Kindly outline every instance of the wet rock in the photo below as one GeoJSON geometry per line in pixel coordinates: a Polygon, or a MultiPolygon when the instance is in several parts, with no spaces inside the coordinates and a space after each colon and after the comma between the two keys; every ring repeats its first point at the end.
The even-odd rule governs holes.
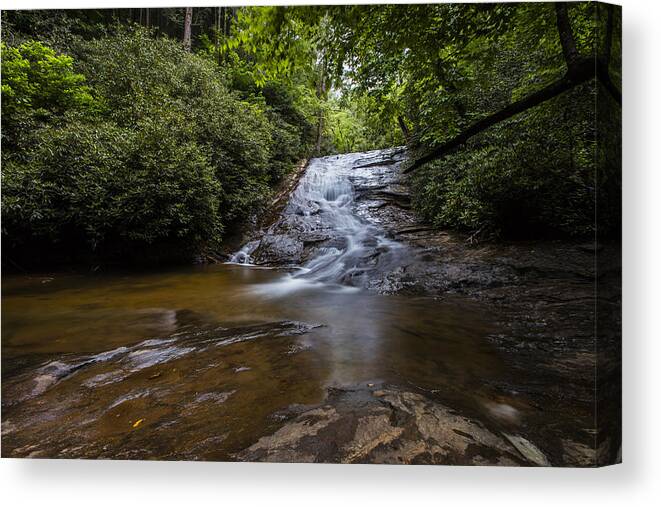
{"type": "Polygon", "coordinates": [[[305,440],[318,435],[320,431],[340,419],[339,415],[333,407],[327,406],[308,411],[300,416],[294,421],[285,425],[271,436],[264,437],[241,454],[239,458],[248,461],[289,462],[297,462],[301,463],[317,461],[317,456],[300,443],[305,440]]]}
{"type": "MultiPolygon", "coordinates": [[[[199,325],[188,325],[164,338],[144,340],[131,347],[120,347],[92,355],[71,356],[65,361],[50,361],[33,370],[13,377],[3,384],[3,406],[8,407],[42,395],[59,384],[70,380],[81,372],[90,370],[97,366],[104,365],[111,370],[90,377],[84,380],[82,385],[88,388],[95,388],[120,382],[130,375],[161,365],[165,365],[210,347],[223,347],[267,337],[280,338],[302,335],[319,325],[286,320],[253,324],[230,328],[221,327],[216,324],[199,325]]],[[[162,372],[156,372],[145,377],[151,381],[159,378],[162,372]]]]}
{"type": "Polygon", "coordinates": [[[534,444],[522,437],[517,435],[503,434],[516,448],[523,456],[531,462],[540,466],[551,466],[551,464],[546,457],[534,444]]]}
{"type": "Polygon", "coordinates": [[[300,216],[306,216],[315,215],[322,212],[322,210],[318,202],[311,201],[303,205],[302,203],[295,206],[293,210],[293,213],[300,216]]]}
{"type": "Polygon", "coordinates": [[[596,452],[594,448],[584,444],[570,440],[562,440],[563,456],[564,459],[567,464],[573,466],[587,467],[592,466],[596,463],[596,452]]]}
{"type": "Polygon", "coordinates": [[[210,392],[201,394],[195,399],[195,403],[203,403],[207,402],[218,403],[218,404],[226,402],[236,391],[232,389],[231,391],[219,392],[210,392]]]}
{"type": "Polygon", "coordinates": [[[287,352],[288,355],[293,355],[308,350],[310,350],[311,346],[306,344],[293,344],[288,347],[287,352]]]}
{"type": "Polygon", "coordinates": [[[282,234],[276,235],[267,235],[263,237],[253,256],[256,262],[260,264],[283,265],[296,265],[300,263],[303,253],[303,242],[294,237],[282,234]]]}
{"type": "Polygon", "coordinates": [[[364,459],[373,451],[378,447],[387,447],[395,440],[399,438],[405,430],[403,427],[393,426],[390,421],[390,415],[388,411],[384,409],[384,413],[377,415],[369,415],[358,419],[356,429],[352,440],[346,444],[342,450],[343,458],[343,462],[352,462],[364,459]]]}
{"type": "Polygon", "coordinates": [[[397,463],[531,465],[546,464],[541,458],[543,454],[531,443],[524,444],[521,439],[515,439],[517,445],[489,429],[482,423],[459,414],[451,409],[420,394],[389,387],[372,392],[368,389],[353,388],[329,390],[329,397],[322,406],[310,408],[284,424],[277,432],[262,438],[235,457],[241,461],[290,461],[348,463],[397,463]],[[525,455],[519,448],[525,449],[525,455]]]}
{"type": "Polygon", "coordinates": [[[382,160],[378,160],[373,162],[369,162],[363,163],[359,165],[354,166],[355,169],[365,168],[378,167],[386,166],[395,164],[399,161],[395,159],[386,159],[382,160]]]}
{"type": "Polygon", "coordinates": [[[327,233],[319,232],[313,232],[309,233],[304,233],[300,235],[300,239],[305,247],[309,245],[326,241],[330,239],[331,235],[327,233]]]}

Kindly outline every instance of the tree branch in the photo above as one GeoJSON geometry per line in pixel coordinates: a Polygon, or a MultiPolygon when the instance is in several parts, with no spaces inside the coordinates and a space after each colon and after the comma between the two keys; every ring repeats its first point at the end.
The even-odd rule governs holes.
{"type": "Polygon", "coordinates": [[[475,123],[453,138],[437,147],[427,154],[417,159],[405,169],[403,173],[409,173],[426,163],[443,156],[463,144],[475,135],[492,126],[555,97],[572,88],[594,77],[594,64],[592,59],[588,59],[576,64],[574,75],[567,75],[542,89],[524,98],[509,105],[503,109],[484,118],[475,123]]]}
{"type": "MultiPolygon", "coordinates": [[[[557,2],[555,6],[558,32],[567,68],[565,76],[542,89],[478,121],[453,138],[434,148],[428,153],[415,160],[412,164],[405,169],[403,173],[410,173],[426,163],[442,157],[467,142],[470,138],[492,126],[555,97],[593,78],[597,77],[617,102],[621,105],[621,93],[612,81],[608,67],[608,63],[598,58],[596,63],[593,57],[585,58],[581,57],[577,50],[565,3],[557,2]]],[[[612,37],[612,10],[609,10],[609,17],[607,30],[609,34],[609,41],[612,37]]],[[[607,49],[610,54],[610,41],[607,49]]]]}
{"type": "Polygon", "coordinates": [[[604,60],[607,66],[609,65],[611,60],[612,45],[613,29],[613,5],[610,4],[606,5],[607,11],[607,20],[605,40],[604,53],[604,60]]]}
{"type": "Polygon", "coordinates": [[[565,61],[569,72],[571,72],[574,67],[577,63],[579,59],[579,54],[575,44],[574,36],[569,19],[567,11],[567,4],[563,2],[556,2],[555,4],[557,27],[565,61]]]}
{"type": "Polygon", "coordinates": [[[410,131],[402,115],[398,115],[397,118],[398,123],[402,132],[406,143],[409,143],[408,142],[410,138],[410,131]]]}

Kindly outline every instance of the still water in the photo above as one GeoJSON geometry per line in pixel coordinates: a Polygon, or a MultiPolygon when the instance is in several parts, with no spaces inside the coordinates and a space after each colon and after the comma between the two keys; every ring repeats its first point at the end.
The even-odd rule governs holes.
{"type": "Polygon", "coordinates": [[[3,282],[2,326],[3,362],[3,455],[96,456],[147,458],[225,459],[278,427],[277,412],[291,405],[320,403],[328,386],[383,382],[430,391],[445,399],[490,415],[495,395],[486,387],[508,373],[485,338],[495,329],[481,310],[467,301],[380,295],[333,286],[312,286],[291,292],[270,294],[266,288],[288,275],[276,270],[224,265],[146,274],[130,273],[94,276],[58,274],[48,277],[6,277],[3,282]]]}

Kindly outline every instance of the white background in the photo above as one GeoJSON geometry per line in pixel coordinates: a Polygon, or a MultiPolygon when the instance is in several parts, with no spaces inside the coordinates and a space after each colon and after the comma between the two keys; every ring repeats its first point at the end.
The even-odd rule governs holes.
{"type": "MultiPolygon", "coordinates": [[[[561,507],[579,505],[619,506],[658,505],[661,499],[660,394],[661,329],[659,323],[661,300],[658,295],[660,266],[661,132],[659,128],[661,88],[661,9],[658,0],[623,0],[624,16],[624,257],[624,465],[594,470],[478,468],[459,467],[210,463],[124,462],[1,459],[0,464],[0,494],[5,505],[45,505],[158,506],[211,504],[222,505],[331,505],[345,507],[356,505],[395,505],[508,506],[525,505],[561,507]]],[[[2,8],[111,7],[181,6],[185,1],[28,1],[3,0],[2,8]]],[[[189,0],[188,5],[211,5],[215,3],[189,0]]]]}

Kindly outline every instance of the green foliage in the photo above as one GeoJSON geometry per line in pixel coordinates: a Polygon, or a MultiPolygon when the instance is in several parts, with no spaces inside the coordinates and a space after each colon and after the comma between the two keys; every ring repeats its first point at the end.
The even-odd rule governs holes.
{"type": "Polygon", "coordinates": [[[465,108],[456,94],[476,77],[473,66],[484,50],[492,47],[493,35],[507,27],[512,9],[499,5],[439,4],[435,5],[368,5],[333,7],[328,10],[332,36],[327,39],[335,61],[330,65],[336,74],[351,83],[353,94],[366,95],[376,100],[370,103],[369,113],[377,115],[380,122],[395,127],[397,116],[402,116],[413,125],[419,142],[427,142],[440,133],[450,135],[459,129],[462,113],[465,108]]]}
{"type": "Polygon", "coordinates": [[[268,81],[262,86],[257,85],[250,73],[242,73],[240,81],[237,77],[236,67],[226,66],[226,70],[229,74],[233,88],[238,90],[243,99],[264,111],[270,122],[271,146],[270,151],[272,155],[269,161],[269,182],[278,183],[296,161],[306,157],[310,152],[314,139],[314,127],[307,118],[297,100],[297,89],[288,84],[281,81],[268,81]]]}
{"type": "Polygon", "coordinates": [[[80,118],[69,118],[60,126],[48,126],[36,133],[34,147],[23,161],[8,161],[3,168],[3,229],[7,235],[7,246],[20,250],[39,244],[50,244],[54,248],[68,252],[101,250],[105,254],[138,255],[148,245],[178,247],[180,257],[192,254],[204,244],[219,238],[220,228],[218,196],[219,186],[209,162],[197,145],[184,137],[169,118],[156,117],[144,122],[135,129],[126,128],[107,121],[91,123],[80,118]]]}
{"type": "Polygon", "coordinates": [[[429,221],[439,227],[478,231],[485,236],[527,237],[550,236],[582,236],[594,233],[594,221],[597,171],[595,161],[596,142],[593,128],[595,120],[593,86],[584,86],[526,113],[511,121],[494,127],[471,142],[468,148],[425,166],[414,176],[415,208],[429,221]]]}
{"type": "MultiPolygon", "coordinates": [[[[257,7],[240,9],[232,36],[225,38],[220,49],[220,57],[231,75],[233,86],[255,96],[266,95],[274,84],[287,91],[291,98],[291,105],[304,117],[290,124],[303,127],[310,142],[314,140],[313,123],[323,122],[320,155],[324,154],[372,149],[400,144],[402,139],[395,123],[372,114],[374,110],[382,110],[383,106],[365,96],[353,94],[330,68],[336,60],[331,53],[338,48],[330,48],[329,43],[333,36],[333,28],[325,14],[326,7],[257,7]]],[[[215,52],[209,41],[207,51],[215,52]]]]}
{"type": "Polygon", "coordinates": [[[267,81],[288,80],[300,82],[314,75],[318,53],[315,43],[320,27],[315,23],[305,23],[300,18],[301,8],[285,9],[281,7],[257,7],[239,9],[232,36],[227,37],[221,50],[224,55],[235,54],[249,56],[243,60],[250,66],[253,78],[258,86],[264,85],[267,81]]]}
{"type": "MultiPolygon", "coordinates": [[[[523,3],[518,4],[463,4],[356,6],[329,7],[325,12],[333,35],[326,39],[327,52],[335,57],[330,66],[337,76],[350,84],[351,97],[368,97],[373,100],[365,109],[387,126],[400,116],[413,128],[409,145],[412,157],[453,137],[477,121],[555,81],[566,73],[553,4],[523,3]]],[[[415,177],[414,194],[417,210],[439,227],[459,228],[497,236],[582,235],[594,233],[595,199],[603,226],[599,232],[606,234],[619,228],[619,137],[600,133],[599,154],[595,140],[595,91],[586,85],[488,130],[443,160],[426,166],[415,177]]],[[[578,52],[586,58],[604,46],[604,28],[597,22],[606,19],[605,8],[589,1],[570,4],[568,10],[578,52]]],[[[616,30],[612,62],[618,67],[620,44],[616,30]]],[[[608,124],[607,132],[617,131],[617,124],[608,124]]]]}
{"type": "Polygon", "coordinates": [[[2,42],[2,85],[3,113],[9,117],[15,114],[25,113],[29,110],[42,114],[56,114],[72,108],[86,109],[94,102],[88,87],[84,85],[85,77],[73,71],[73,59],[64,55],[56,55],[53,50],[36,41],[31,41],[23,44],[16,48],[9,48],[2,42]]]}
{"type": "MultiPolygon", "coordinates": [[[[261,101],[230,90],[228,74],[207,57],[186,52],[176,40],[154,37],[145,29],[119,29],[115,35],[73,44],[70,51],[77,58],[55,56],[39,42],[25,46],[44,48],[45,53],[65,62],[65,70],[77,78],[69,81],[52,79],[38,90],[62,90],[61,82],[78,84],[67,87],[81,93],[58,94],[63,99],[46,99],[44,104],[51,108],[41,125],[28,134],[23,131],[20,148],[3,150],[3,228],[9,249],[28,252],[42,245],[59,245],[73,254],[86,252],[106,256],[152,255],[183,258],[219,244],[223,230],[253,213],[267,201],[272,187],[308,149],[311,127],[294,107],[291,95],[276,85],[264,87],[261,101]],[[90,90],[101,99],[105,107],[91,113],[83,97],[91,97],[90,90]]],[[[35,96],[13,87],[17,105],[35,96]]],[[[25,110],[10,110],[18,119],[26,115],[25,110]]],[[[32,109],[43,106],[32,101],[32,109]]],[[[3,123],[7,114],[3,104],[3,123]]]]}
{"type": "Polygon", "coordinates": [[[347,95],[339,99],[331,98],[328,102],[328,106],[325,112],[325,136],[328,140],[326,151],[330,153],[346,153],[366,151],[406,144],[401,132],[398,126],[384,124],[378,120],[379,116],[372,116],[369,111],[372,104],[368,103],[369,97],[356,97],[350,101],[347,95]]]}
{"type": "Polygon", "coordinates": [[[52,116],[60,116],[66,112],[74,110],[93,114],[101,106],[93,97],[89,88],[85,83],[85,76],[74,71],[72,58],[65,55],[58,55],[50,48],[37,41],[30,41],[15,47],[8,47],[2,42],[0,55],[2,71],[2,114],[3,142],[7,143],[5,147],[15,146],[20,131],[35,127],[35,123],[48,121],[52,116]]]}
{"type": "MultiPolygon", "coordinates": [[[[2,220],[5,244],[11,252],[35,253],[56,248],[70,253],[115,256],[174,253],[184,257],[219,244],[225,231],[263,207],[270,193],[297,160],[308,155],[366,150],[408,143],[412,155],[444,142],[471,124],[558,79],[566,70],[558,36],[554,9],[550,4],[521,3],[517,4],[465,4],[210,8],[195,8],[194,55],[184,50],[180,41],[183,9],[161,9],[156,22],[140,9],[2,12],[2,220]],[[152,28],[139,28],[135,23],[152,23],[152,28]]],[[[414,204],[423,216],[438,226],[514,236],[592,234],[595,204],[605,233],[619,228],[619,111],[592,82],[486,130],[445,159],[422,168],[414,179],[414,204]],[[595,122],[601,128],[596,144],[595,122]]],[[[579,52],[586,57],[605,48],[605,6],[580,1],[567,8],[579,52]]],[[[621,41],[617,35],[612,42],[611,72],[620,85],[621,41]]],[[[618,35],[622,20],[616,15],[615,31],[618,35]]]]}
{"type": "Polygon", "coordinates": [[[211,164],[222,187],[221,208],[223,224],[255,211],[269,193],[269,163],[273,146],[270,123],[263,108],[242,100],[227,88],[225,75],[211,60],[186,52],[181,45],[171,39],[151,37],[146,30],[120,32],[115,36],[85,43],[80,50],[82,68],[86,75],[93,76],[90,81],[106,98],[111,107],[110,115],[118,124],[130,126],[150,118],[167,114],[178,116],[187,139],[197,144],[211,164]]]}

